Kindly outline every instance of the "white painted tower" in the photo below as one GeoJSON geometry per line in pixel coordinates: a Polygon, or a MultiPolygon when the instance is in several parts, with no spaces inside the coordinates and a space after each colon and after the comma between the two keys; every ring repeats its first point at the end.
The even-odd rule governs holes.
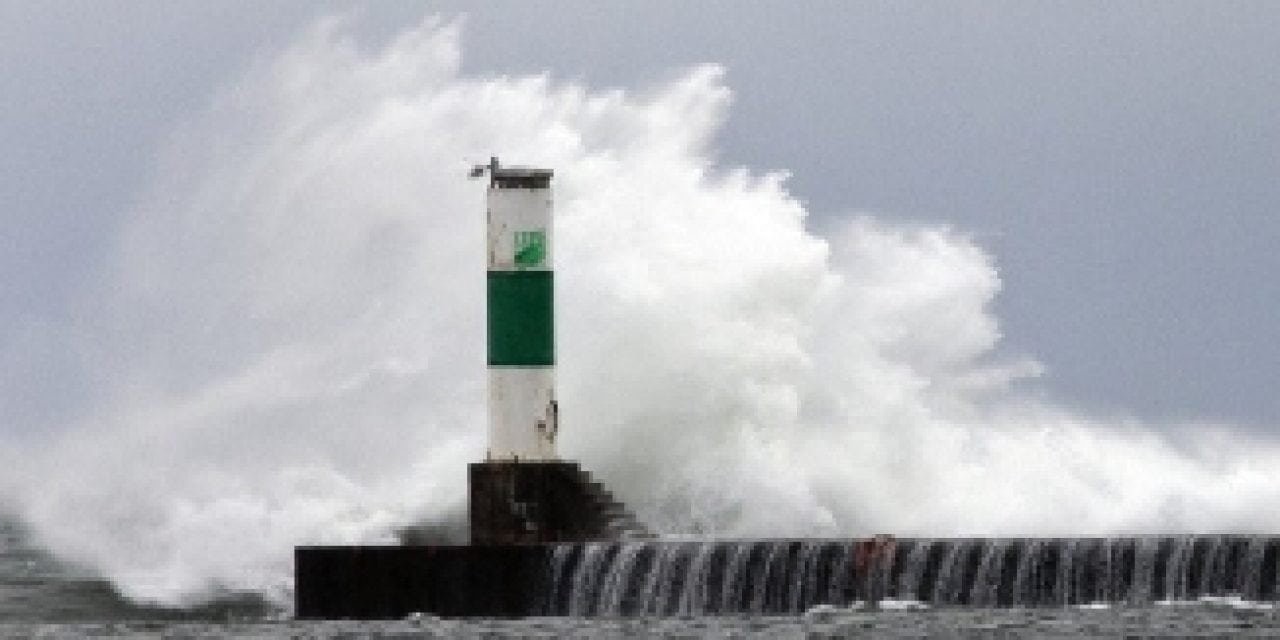
{"type": "Polygon", "coordinates": [[[491,182],[487,193],[487,317],[489,392],[488,461],[547,461],[556,459],[555,443],[558,430],[558,407],[555,394],[554,287],[552,264],[553,231],[552,224],[551,170],[520,167],[502,167],[494,157],[488,165],[477,166],[472,172],[473,178],[488,174],[491,182]]]}

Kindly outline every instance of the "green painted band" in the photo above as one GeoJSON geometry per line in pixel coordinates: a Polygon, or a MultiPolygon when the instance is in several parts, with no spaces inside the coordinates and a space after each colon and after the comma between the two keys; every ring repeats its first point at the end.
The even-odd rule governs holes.
{"type": "Polygon", "coordinates": [[[488,271],[487,279],[488,364],[492,366],[554,366],[554,360],[553,273],[549,271],[488,271]]]}

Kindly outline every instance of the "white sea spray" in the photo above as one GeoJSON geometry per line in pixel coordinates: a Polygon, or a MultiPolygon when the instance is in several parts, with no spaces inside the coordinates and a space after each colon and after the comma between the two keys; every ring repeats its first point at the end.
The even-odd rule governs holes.
{"type": "Polygon", "coordinates": [[[462,74],[459,26],[429,19],[378,49],[358,46],[341,20],[326,20],[278,55],[264,58],[175,134],[159,160],[153,184],[120,227],[116,250],[70,339],[104,400],[74,424],[46,425],[47,438],[13,452],[3,481],[14,507],[54,553],[92,566],[137,600],[189,604],[222,589],[249,589],[287,601],[295,544],[386,542],[408,523],[457,521],[465,510],[465,464],[484,456],[483,186],[464,180],[467,167],[490,156],[556,170],[558,335],[564,455],[584,462],[647,521],[663,531],[746,536],[900,534],[1074,534],[1166,530],[1275,530],[1280,515],[1257,507],[1280,499],[1280,449],[1216,426],[1175,446],[1151,423],[1093,415],[1048,401],[1032,384],[1041,364],[1002,350],[992,303],[1001,286],[993,257],[962,231],[860,214],[826,237],[807,230],[805,206],[787,190],[785,174],[718,163],[714,141],[732,102],[724,69],[700,65],[649,91],[595,88],[545,75],[517,77],[462,74]]]}

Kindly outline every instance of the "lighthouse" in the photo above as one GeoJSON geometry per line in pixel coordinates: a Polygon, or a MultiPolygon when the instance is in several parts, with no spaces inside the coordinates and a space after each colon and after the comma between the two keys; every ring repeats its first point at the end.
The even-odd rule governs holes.
{"type": "Polygon", "coordinates": [[[498,616],[534,615],[556,610],[547,602],[549,553],[557,544],[653,537],[646,527],[599,481],[574,461],[560,459],[555,448],[561,419],[555,391],[555,346],[551,169],[502,166],[496,158],[471,170],[471,178],[488,177],[486,249],[488,404],[486,459],[467,464],[469,545],[441,544],[431,523],[402,531],[403,546],[302,546],[295,548],[295,611],[299,618],[401,618],[415,611],[447,615],[498,616]]]}
{"type": "Polygon", "coordinates": [[[495,157],[486,165],[477,166],[472,173],[476,178],[488,173],[487,210],[487,276],[488,442],[486,460],[491,462],[552,461],[557,459],[555,445],[559,427],[559,410],[555,392],[555,345],[552,200],[550,185],[553,171],[546,169],[501,166],[495,157]]]}
{"type": "Polygon", "coordinates": [[[606,539],[626,535],[647,535],[647,531],[619,501],[576,462],[559,459],[556,448],[561,416],[555,390],[555,353],[552,193],[552,169],[500,165],[495,157],[487,164],[474,167],[471,177],[489,176],[486,207],[488,419],[485,461],[469,464],[469,520],[471,541],[476,544],[511,544],[606,539]]]}

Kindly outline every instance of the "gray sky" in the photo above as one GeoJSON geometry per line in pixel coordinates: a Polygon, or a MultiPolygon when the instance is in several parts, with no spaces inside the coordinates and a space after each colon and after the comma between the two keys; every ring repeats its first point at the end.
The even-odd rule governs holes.
{"type": "MultiPolygon", "coordinates": [[[[792,191],[808,203],[816,229],[859,210],[890,218],[943,222],[971,232],[997,259],[1005,287],[997,306],[1010,350],[1034,354],[1048,366],[1048,392],[1092,409],[1152,417],[1215,418],[1280,429],[1280,342],[1276,339],[1280,230],[1280,2],[1000,2],[965,3],[851,2],[556,3],[552,4],[382,3],[358,9],[360,31],[372,47],[427,12],[466,13],[463,70],[487,75],[540,72],[601,86],[644,87],[699,61],[722,63],[736,100],[719,143],[723,163],[792,171],[792,191]]],[[[147,182],[158,146],[181,119],[200,109],[255,58],[283,46],[321,14],[355,8],[351,3],[272,2],[0,2],[0,163],[0,197],[6,232],[0,239],[0,391],[0,413],[60,410],[56,402],[35,397],[54,380],[74,397],[93,393],[77,386],[75,353],[24,353],[29,337],[75,317],[79,295],[106,253],[111,232],[147,182]]]]}

